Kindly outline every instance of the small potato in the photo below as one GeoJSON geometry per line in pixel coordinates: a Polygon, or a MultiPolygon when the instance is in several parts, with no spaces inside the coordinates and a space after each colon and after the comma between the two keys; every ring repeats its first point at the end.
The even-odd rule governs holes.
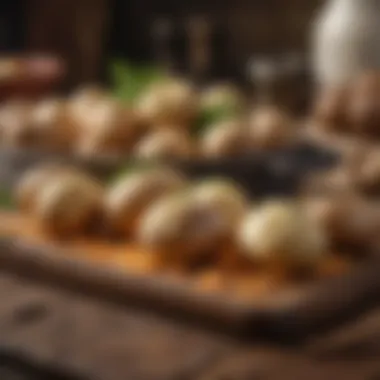
{"type": "Polygon", "coordinates": [[[213,207],[219,211],[227,221],[231,223],[232,228],[235,228],[244,215],[248,207],[249,201],[243,190],[239,188],[236,184],[231,181],[220,179],[222,180],[211,180],[202,182],[197,185],[190,191],[190,195],[195,203],[200,205],[201,208],[203,204],[206,207],[213,207]]]}
{"type": "Polygon", "coordinates": [[[157,159],[162,160],[180,158],[189,158],[195,155],[195,147],[190,137],[186,133],[172,129],[162,130],[150,134],[140,141],[135,148],[134,153],[138,158],[149,160],[157,159]]]}
{"type": "Polygon", "coordinates": [[[137,107],[138,113],[144,121],[150,125],[159,127],[168,125],[175,126],[189,126],[196,116],[198,111],[198,98],[196,92],[190,84],[184,81],[178,80],[168,80],[154,85],[145,93],[139,101],[137,107]]]}
{"type": "Polygon", "coordinates": [[[250,136],[253,147],[261,149],[270,149],[281,148],[293,143],[296,137],[296,129],[295,124],[288,115],[278,109],[269,107],[255,110],[250,118],[250,136]]]}
{"type": "Polygon", "coordinates": [[[186,184],[186,180],[174,171],[163,169],[155,169],[144,172],[135,173],[123,178],[111,188],[106,195],[105,200],[105,211],[106,221],[111,230],[117,233],[128,235],[133,232],[144,210],[152,204],[164,196],[168,195],[183,189],[186,184]]]}
{"type": "Polygon", "coordinates": [[[186,195],[179,196],[169,196],[153,204],[144,214],[139,225],[137,236],[138,241],[145,247],[154,252],[157,256],[157,261],[164,264],[189,268],[194,265],[198,265],[206,260],[207,261],[217,253],[225,238],[226,231],[230,228],[216,208],[202,206],[186,195]]]}
{"type": "Polygon", "coordinates": [[[76,172],[73,169],[56,164],[44,164],[46,165],[39,166],[28,171],[24,174],[15,189],[15,199],[19,209],[26,212],[30,212],[34,207],[37,195],[45,186],[50,180],[58,176],[61,177],[67,175],[72,175],[76,172]]]}
{"type": "Polygon", "coordinates": [[[201,151],[203,156],[207,158],[213,158],[234,157],[247,154],[251,147],[249,133],[243,122],[231,120],[215,124],[203,135],[201,142],[201,151]]]}
{"type": "Polygon", "coordinates": [[[48,181],[45,186],[37,196],[33,214],[40,225],[44,230],[54,236],[61,237],[69,237],[79,235],[88,231],[101,214],[102,208],[102,204],[103,190],[101,185],[95,181],[85,176],[77,175],[71,175],[69,176],[57,176],[48,181]]]}
{"type": "Polygon", "coordinates": [[[263,264],[281,264],[292,267],[311,267],[320,261],[323,257],[327,247],[327,239],[322,228],[307,215],[298,204],[294,204],[290,202],[273,201],[265,204],[249,213],[243,221],[238,236],[238,241],[243,253],[249,257],[255,262],[263,264]]]}

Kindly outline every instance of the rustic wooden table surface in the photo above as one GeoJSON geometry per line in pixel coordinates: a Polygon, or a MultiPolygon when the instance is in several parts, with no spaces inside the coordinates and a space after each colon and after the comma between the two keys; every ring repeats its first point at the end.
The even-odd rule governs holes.
{"type": "Polygon", "coordinates": [[[46,288],[2,272],[0,280],[0,380],[20,379],[39,380],[43,378],[59,380],[58,374],[32,375],[32,371],[27,371],[28,376],[16,374],[9,369],[5,359],[9,355],[24,358],[31,366],[61,370],[74,376],[67,379],[132,380],[162,380],[179,379],[213,380],[290,379],[318,379],[373,380],[380,379],[380,311],[373,312],[360,318],[355,323],[299,347],[278,347],[261,344],[243,344],[225,336],[220,336],[153,315],[130,309],[120,309],[100,302],[59,291],[46,288]]]}
{"type": "MultiPolygon", "coordinates": [[[[249,345],[241,342],[152,314],[132,309],[120,308],[72,294],[43,287],[27,280],[2,272],[0,267],[0,352],[0,380],[83,380],[235,380],[305,380],[333,380],[341,378],[347,380],[380,380],[380,310],[371,312],[350,325],[297,347],[278,347],[258,342],[249,345]],[[62,372],[69,376],[58,376],[62,372]]],[[[3,164],[0,168],[0,186],[11,182],[15,172],[3,164]]]]}

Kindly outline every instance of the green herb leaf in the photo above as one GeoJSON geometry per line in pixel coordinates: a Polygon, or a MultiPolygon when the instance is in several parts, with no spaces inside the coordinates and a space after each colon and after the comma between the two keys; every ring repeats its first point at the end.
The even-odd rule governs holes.
{"type": "Polygon", "coordinates": [[[160,165],[156,163],[157,162],[138,160],[132,160],[127,164],[125,164],[123,168],[116,173],[116,175],[111,178],[110,182],[111,184],[116,182],[121,179],[132,174],[144,171],[153,169],[160,165]]]}
{"type": "Polygon", "coordinates": [[[219,122],[233,118],[239,115],[239,111],[236,107],[220,106],[222,107],[204,109],[200,114],[196,122],[194,130],[194,134],[197,136],[206,132],[208,128],[219,122]]]}
{"type": "Polygon", "coordinates": [[[8,209],[13,208],[14,204],[13,203],[13,199],[10,191],[2,190],[0,190],[0,208],[3,209],[8,209]]]}
{"type": "Polygon", "coordinates": [[[133,102],[153,83],[166,77],[162,70],[154,66],[133,64],[129,62],[118,59],[114,59],[110,64],[109,70],[114,94],[119,99],[129,102],[133,102]]]}

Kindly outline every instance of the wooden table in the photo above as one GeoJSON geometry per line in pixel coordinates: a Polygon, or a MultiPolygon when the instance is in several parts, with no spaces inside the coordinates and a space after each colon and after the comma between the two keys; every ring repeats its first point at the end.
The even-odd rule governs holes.
{"type": "Polygon", "coordinates": [[[132,309],[120,309],[92,300],[55,290],[49,289],[2,272],[0,276],[0,324],[0,376],[1,380],[20,379],[59,379],[57,374],[46,376],[10,377],[8,368],[2,366],[4,353],[23,357],[29,365],[56,369],[73,374],[67,379],[77,379],[122,380],[184,380],[188,379],[211,380],[249,380],[254,379],[277,380],[318,379],[373,380],[380,379],[380,311],[374,312],[363,317],[354,324],[300,347],[277,347],[260,344],[246,345],[225,336],[218,336],[175,321],[167,320],[132,309]]]}

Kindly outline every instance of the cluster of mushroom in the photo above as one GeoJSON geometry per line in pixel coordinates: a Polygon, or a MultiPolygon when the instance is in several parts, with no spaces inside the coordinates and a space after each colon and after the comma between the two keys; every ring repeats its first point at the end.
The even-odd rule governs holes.
{"type": "Polygon", "coordinates": [[[252,152],[272,150],[279,149],[293,145],[298,140],[298,135],[297,124],[290,118],[288,114],[277,108],[268,106],[255,109],[246,117],[234,120],[228,120],[224,122],[213,125],[207,130],[201,141],[201,147],[205,156],[209,158],[234,157],[252,152]]]}
{"type": "Polygon", "coordinates": [[[114,155],[134,156],[143,159],[191,158],[195,156],[214,158],[239,155],[258,149],[269,149],[281,147],[293,142],[296,134],[295,123],[285,112],[271,108],[260,109],[248,112],[242,95],[230,85],[216,85],[200,92],[186,81],[177,79],[170,79],[156,83],[146,90],[140,98],[128,106],[117,101],[103,91],[95,88],[84,88],[67,99],[46,99],[35,103],[18,100],[8,101],[0,108],[0,139],[5,146],[16,147],[31,147],[56,151],[66,151],[86,157],[114,155]],[[207,121],[211,124],[201,134],[195,132],[201,115],[212,115],[218,112],[223,115],[214,122],[212,118],[207,121]]]}
{"type": "Polygon", "coordinates": [[[338,250],[347,250],[356,254],[364,255],[373,253],[373,249],[378,247],[379,242],[380,222],[380,203],[376,200],[369,200],[359,195],[351,193],[333,194],[310,198],[306,202],[306,207],[310,216],[322,225],[327,233],[329,239],[338,250]]]}
{"type": "Polygon", "coordinates": [[[352,134],[360,137],[374,139],[379,139],[380,135],[380,106],[379,102],[380,88],[380,72],[369,72],[355,78],[351,84],[343,88],[327,89],[320,96],[316,104],[314,116],[317,121],[319,126],[329,131],[352,134]]]}
{"type": "Polygon", "coordinates": [[[312,173],[305,178],[304,183],[304,193],[311,194],[348,194],[371,198],[372,199],[380,196],[380,153],[375,149],[370,149],[356,151],[354,155],[347,156],[337,165],[329,169],[320,172],[312,173]]]}
{"type": "Polygon", "coordinates": [[[353,238],[348,226],[342,226],[349,220],[354,229],[355,220],[346,219],[354,214],[342,211],[334,202],[275,200],[253,204],[240,187],[229,180],[213,179],[196,182],[190,181],[171,169],[159,168],[133,172],[121,178],[107,189],[93,179],[73,169],[48,165],[36,168],[25,174],[18,185],[16,195],[19,208],[51,236],[72,237],[90,232],[105,233],[110,237],[118,236],[133,241],[146,248],[161,265],[189,268],[207,263],[219,263],[227,257],[235,263],[249,262],[260,267],[278,264],[290,270],[305,268],[317,268],[327,255],[330,245],[343,237],[353,238]]]}
{"type": "Polygon", "coordinates": [[[0,111],[0,134],[3,145],[10,147],[23,147],[62,152],[72,151],[79,153],[99,149],[100,152],[109,150],[118,153],[122,152],[132,145],[139,133],[138,120],[133,111],[107,96],[101,91],[94,89],[90,89],[81,92],[68,99],[53,98],[45,99],[35,102],[23,100],[11,100],[3,105],[0,111]]]}

